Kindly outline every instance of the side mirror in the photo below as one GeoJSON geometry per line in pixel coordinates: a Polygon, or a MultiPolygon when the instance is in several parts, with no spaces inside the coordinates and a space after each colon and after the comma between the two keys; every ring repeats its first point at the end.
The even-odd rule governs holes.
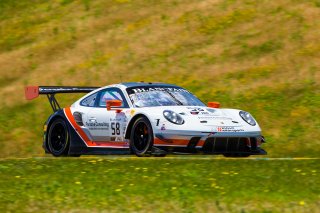
{"type": "Polygon", "coordinates": [[[208,105],[207,106],[211,108],[220,108],[220,103],[218,102],[208,102],[208,105]]]}
{"type": "MultiPolygon", "coordinates": [[[[115,107],[121,107],[122,105],[122,101],[120,100],[107,100],[106,103],[106,107],[108,111],[113,110],[110,108],[115,107]]],[[[121,113],[121,110],[117,109],[116,108],[117,112],[120,111],[121,113]]]]}

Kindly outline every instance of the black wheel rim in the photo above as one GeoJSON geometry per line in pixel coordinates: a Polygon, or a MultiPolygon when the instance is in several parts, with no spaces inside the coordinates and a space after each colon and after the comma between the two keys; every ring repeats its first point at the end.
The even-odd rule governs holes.
{"type": "Polygon", "coordinates": [[[64,125],[60,123],[57,123],[52,129],[50,137],[50,143],[53,150],[51,150],[58,153],[64,150],[66,143],[66,139],[67,137],[64,125]]]}
{"type": "Polygon", "coordinates": [[[135,149],[141,152],[145,150],[149,143],[150,137],[150,136],[149,132],[148,127],[144,122],[141,122],[137,124],[134,131],[134,137],[133,135],[134,140],[133,142],[135,149]]]}

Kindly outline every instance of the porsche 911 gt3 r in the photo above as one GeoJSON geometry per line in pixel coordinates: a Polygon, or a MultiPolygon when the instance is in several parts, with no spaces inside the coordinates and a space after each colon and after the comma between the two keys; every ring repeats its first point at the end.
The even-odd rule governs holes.
{"type": "Polygon", "coordinates": [[[29,86],[25,88],[26,99],[31,100],[42,94],[46,94],[54,112],[44,124],[44,130],[43,147],[46,152],[56,156],[79,156],[85,154],[128,154],[132,153],[138,156],[164,156],[168,153],[191,153],[222,154],[228,157],[245,157],[250,155],[267,154],[260,146],[265,142],[258,124],[254,118],[247,112],[235,109],[219,109],[220,104],[216,102],[209,102],[207,106],[187,90],[176,85],[160,83],[140,83],[125,83],[115,84],[104,87],[69,87],[47,86],[29,86]],[[81,93],[88,93],[70,106],[61,109],[55,97],[56,93],[81,93]]]}

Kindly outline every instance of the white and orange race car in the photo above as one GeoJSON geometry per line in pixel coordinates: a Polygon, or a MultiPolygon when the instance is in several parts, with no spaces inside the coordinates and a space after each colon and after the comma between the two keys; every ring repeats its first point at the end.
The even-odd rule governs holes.
{"type": "Polygon", "coordinates": [[[219,108],[220,104],[216,102],[209,102],[207,106],[187,90],[176,85],[161,83],[125,83],[115,84],[103,87],[70,87],[48,86],[27,86],[25,89],[26,99],[31,100],[42,94],[46,94],[54,112],[45,123],[43,145],[45,151],[55,156],[78,156],[86,154],[128,154],[132,153],[138,156],[164,156],[168,153],[187,153],[222,154],[227,157],[246,157],[250,155],[256,155],[267,154],[260,146],[265,142],[258,124],[249,113],[241,110],[219,108]],[[55,97],[56,93],[82,93],[88,93],[70,106],[61,109],[55,97]]]}

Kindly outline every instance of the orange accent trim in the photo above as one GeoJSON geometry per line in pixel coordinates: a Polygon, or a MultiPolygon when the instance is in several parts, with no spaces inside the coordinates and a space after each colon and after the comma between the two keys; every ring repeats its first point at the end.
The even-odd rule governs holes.
{"type": "Polygon", "coordinates": [[[39,87],[37,86],[26,86],[25,89],[25,96],[27,100],[31,100],[37,98],[39,95],[39,87]]]}
{"type": "Polygon", "coordinates": [[[204,140],[199,140],[198,144],[195,146],[203,146],[205,142],[204,140]]]}
{"type": "Polygon", "coordinates": [[[181,139],[168,139],[167,141],[161,140],[157,138],[155,138],[154,141],[154,145],[183,145],[187,146],[189,142],[189,140],[181,139]]]}
{"type": "Polygon", "coordinates": [[[64,108],[64,111],[69,121],[72,126],[76,131],[88,147],[98,147],[96,146],[107,147],[124,148],[128,148],[128,144],[126,142],[122,142],[104,141],[91,141],[82,129],[76,122],[72,114],[70,107],[66,108],[64,108]]]}
{"type": "MultiPolygon", "coordinates": [[[[190,141],[191,140],[179,139],[167,139],[166,141],[164,140],[160,140],[162,139],[155,138],[154,141],[154,145],[172,145],[183,146],[187,146],[190,141]]],[[[200,146],[202,147],[204,145],[205,141],[203,140],[199,140],[199,141],[196,146],[198,147],[200,146]]]]}
{"type": "Polygon", "coordinates": [[[220,108],[220,103],[218,102],[208,102],[208,107],[213,108],[220,108]]]}

